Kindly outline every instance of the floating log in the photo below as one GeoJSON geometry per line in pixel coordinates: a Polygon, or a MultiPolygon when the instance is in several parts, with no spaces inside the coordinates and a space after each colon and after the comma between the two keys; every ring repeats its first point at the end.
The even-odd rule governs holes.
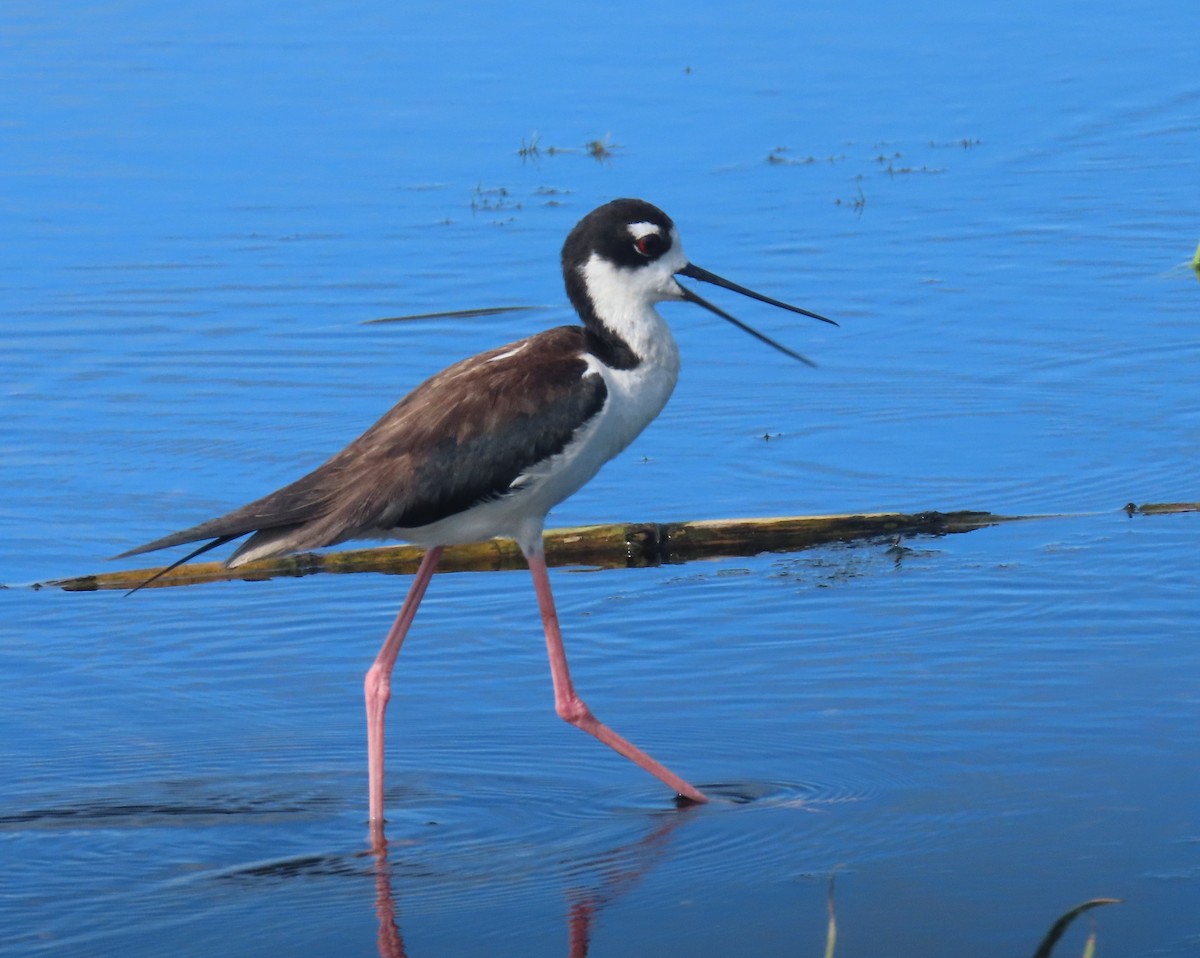
{"type": "MultiPolygon", "coordinates": [[[[595,568],[624,568],[679,564],[699,559],[756,555],[765,552],[794,552],[834,542],[962,533],[1002,523],[1051,516],[1005,516],[983,511],[962,510],[950,512],[884,513],[707,520],[660,523],[622,523],[547,530],[545,537],[547,563],[552,566],[579,566],[595,568]]],[[[217,561],[182,565],[152,582],[149,589],[233,580],[254,581],[325,573],[344,574],[364,572],[407,575],[414,573],[425,550],[417,546],[399,545],[321,553],[304,553],[257,561],[232,570],[217,561]]],[[[438,572],[493,571],[525,568],[525,560],[514,542],[504,538],[481,543],[445,548],[438,572]]],[[[133,590],[155,575],[158,567],[98,574],[38,583],[35,588],[58,588],[68,591],[133,590]]],[[[1130,516],[1200,511],[1200,503],[1127,504],[1123,510],[1130,516]]]]}
{"type": "MultiPolygon", "coordinates": [[[[831,542],[912,535],[938,535],[968,531],[1013,519],[975,510],[944,513],[834,515],[652,523],[623,523],[548,530],[544,538],[548,565],[581,566],[597,568],[628,568],[683,563],[697,559],[802,550],[831,542]]],[[[150,588],[236,580],[252,581],[326,573],[414,574],[425,550],[417,546],[399,545],[321,553],[304,553],[256,561],[232,570],[217,561],[182,565],[152,582],[150,588]]],[[[445,548],[438,572],[493,571],[524,568],[525,560],[513,540],[495,539],[480,543],[445,548]]],[[[136,588],[159,570],[151,568],[97,574],[39,584],[71,591],[136,588]]]]}
{"type": "Polygon", "coordinates": [[[1200,511],[1200,503],[1188,503],[1154,503],[1138,505],[1129,502],[1124,508],[1128,515],[1140,514],[1145,515],[1172,514],[1200,511]]]}

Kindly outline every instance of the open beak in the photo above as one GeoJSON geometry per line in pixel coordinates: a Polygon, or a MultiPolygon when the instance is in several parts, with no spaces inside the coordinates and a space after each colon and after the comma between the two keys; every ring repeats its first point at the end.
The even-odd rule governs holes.
{"type": "MultiPolygon", "coordinates": [[[[837,326],[836,322],[818,314],[768,297],[734,283],[704,269],[689,263],[675,274],[706,282],[731,290],[753,299],[837,326]]],[[[714,305],[705,300],[681,284],[677,284],[682,292],[683,299],[701,306],[728,321],[761,341],[783,353],[810,366],[817,365],[807,358],[761,333],[714,305]]]]}

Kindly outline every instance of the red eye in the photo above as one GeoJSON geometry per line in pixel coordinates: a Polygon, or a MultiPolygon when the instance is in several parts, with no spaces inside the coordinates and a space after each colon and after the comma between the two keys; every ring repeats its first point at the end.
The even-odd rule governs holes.
{"type": "Polygon", "coordinates": [[[642,255],[649,258],[653,258],[661,254],[665,248],[665,242],[660,233],[649,233],[636,239],[634,244],[637,251],[642,255]]]}

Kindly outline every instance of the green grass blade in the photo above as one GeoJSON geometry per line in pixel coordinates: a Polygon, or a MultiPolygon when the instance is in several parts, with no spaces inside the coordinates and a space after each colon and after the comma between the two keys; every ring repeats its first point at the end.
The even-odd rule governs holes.
{"type": "MultiPolygon", "coordinates": [[[[1097,898],[1082,903],[1071,909],[1059,918],[1049,930],[1034,954],[1034,958],[1049,958],[1054,947],[1069,926],[1078,915],[1098,906],[1120,902],[1120,899],[1108,898],[1097,898]]],[[[1085,951],[1085,956],[1090,955],[1090,951],[1085,951]]]]}

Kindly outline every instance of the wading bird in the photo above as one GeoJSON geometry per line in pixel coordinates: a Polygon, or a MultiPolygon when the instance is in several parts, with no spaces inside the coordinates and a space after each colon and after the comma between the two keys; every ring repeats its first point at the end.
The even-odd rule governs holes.
{"type": "Polygon", "coordinates": [[[384,821],[384,722],[393,665],[445,546],[507,536],[516,541],[529,563],[547,644],[557,715],[618,751],[693,803],[706,801],[704,794],[596,719],[572,686],[543,552],[542,533],[548,511],[587,483],[605,463],[624,449],[661,412],[676,383],[681,357],[669,327],[654,307],[659,301],[682,300],[702,306],[793,358],[810,361],[749,327],[678,283],[677,275],[710,283],[783,309],[828,322],[824,317],[756,293],[689,263],[672,220],[657,208],[639,199],[617,199],[590,212],[568,234],[561,256],[567,294],[583,325],[557,327],[460,361],[422,383],[351,444],[306,476],[233,512],[122,553],[123,557],[209,539],[163,572],[225,543],[249,535],[225,563],[230,566],[356,539],[401,539],[428,548],[401,609],[364,681],[368,732],[369,814],[372,827],[384,821]]]}

